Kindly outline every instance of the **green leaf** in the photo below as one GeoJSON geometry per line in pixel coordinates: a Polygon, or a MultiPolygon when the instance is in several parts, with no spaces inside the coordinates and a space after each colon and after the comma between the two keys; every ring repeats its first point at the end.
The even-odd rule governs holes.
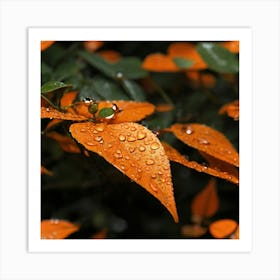
{"type": "Polygon", "coordinates": [[[115,70],[115,73],[122,73],[125,79],[138,79],[146,77],[148,74],[149,73],[145,70],[141,68],[141,63],[142,63],[140,59],[136,57],[124,57],[126,58],[122,58],[119,62],[114,64],[113,66],[115,70]]]}
{"type": "Polygon", "coordinates": [[[66,84],[62,82],[56,81],[51,81],[47,82],[41,86],[41,93],[45,93],[52,92],[56,90],[65,88],[72,87],[72,85],[70,84],[66,84]]]}
{"type": "Polygon", "coordinates": [[[173,61],[179,68],[186,69],[190,68],[194,63],[192,60],[187,59],[179,57],[175,57],[174,59],[173,57],[173,61]]]}
{"type": "Polygon", "coordinates": [[[206,43],[199,43],[197,46],[197,50],[203,59],[207,64],[209,68],[215,71],[222,73],[238,73],[239,71],[239,60],[237,55],[232,53],[223,47],[218,45],[214,43],[204,42],[206,43]]]}
{"type": "Polygon", "coordinates": [[[81,70],[83,66],[75,61],[71,60],[61,64],[55,69],[52,76],[53,80],[65,80],[72,77],[73,76],[77,75],[81,70]]]}
{"type": "Polygon", "coordinates": [[[121,82],[122,86],[125,88],[126,92],[130,95],[133,100],[138,101],[144,101],[146,100],[145,95],[145,93],[141,87],[135,82],[130,80],[124,79],[121,82]]]}
{"type": "Polygon", "coordinates": [[[93,82],[93,86],[97,93],[105,100],[127,100],[129,99],[126,95],[121,86],[114,81],[112,81],[102,76],[98,75],[99,76],[94,77],[93,82]]]}
{"type": "Polygon", "coordinates": [[[110,117],[111,116],[115,114],[115,110],[114,112],[113,108],[105,107],[106,108],[102,108],[98,113],[98,116],[104,118],[110,117]]]}

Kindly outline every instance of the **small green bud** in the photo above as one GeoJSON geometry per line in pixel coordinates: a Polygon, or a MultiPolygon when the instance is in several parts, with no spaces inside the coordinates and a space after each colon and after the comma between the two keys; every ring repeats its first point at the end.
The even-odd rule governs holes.
{"type": "Polygon", "coordinates": [[[104,107],[106,108],[102,108],[98,113],[98,116],[102,118],[110,119],[114,117],[115,113],[114,109],[112,108],[104,107]]]}
{"type": "Polygon", "coordinates": [[[89,104],[88,110],[91,114],[95,114],[98,110],[98,103],[94,103],[90,105],[89,104]]]}

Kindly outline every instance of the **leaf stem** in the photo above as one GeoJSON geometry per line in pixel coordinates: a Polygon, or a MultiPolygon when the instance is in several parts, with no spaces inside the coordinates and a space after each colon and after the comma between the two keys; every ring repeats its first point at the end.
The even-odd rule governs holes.
{"type": "Polygon", "coordinates": [[[41,94],[41,97],[51,105],[51,106],[60,111],[62,109],[57,106],[45,96],[41,94]]]}

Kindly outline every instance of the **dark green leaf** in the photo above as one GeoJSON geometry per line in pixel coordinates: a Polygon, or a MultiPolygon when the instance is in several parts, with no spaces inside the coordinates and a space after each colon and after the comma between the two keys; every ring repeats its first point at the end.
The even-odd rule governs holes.
{"type": "Polygon", "coordinates": [[[99,75],[95,77],[94,76],[93,83],[94,88],[99,95],[105,100],[127,100],[129,99],[126,95],[121,86],[114,81],[112,81],[106,78],[99,75]]]}
{"type": "Polygon", "coordinates": [[[145,93],[141,87],[135,82],[130,80],[124,79],[121,83],[127,92],[131,97],[133,100],[138,101],[142,101],[146,100],[145,95],[145,93]]]}
{"type": "Polygon", "coordinates": [[[51,81],[47,82],[41,86],[41,93],[45,93],[52,92],[56,90],[65,88],[72,87],[72,85],[70,84],[66,84],[62,82],[56,81],[51,81]]]}
{"type": "Polygon", "coordinates": [[[106,118],[111,116],[115,114],[115,110],[114,112],[113,108],[105,107],[106,108],[102,108],[98,113],[99,117],[106,118]]]}
{"type": "Polygon", "coordinates": [[[71,77],[76,75],[81,71],[82,67],[82,65],[72,60],[59,65],[54,71],[52,77],[55,80],[65,80],[71,77]]]}
{"type": "Polygon", "coordinates": [[[102,100],[102,96],[100,96],[95,88],[94,81],[92,80],[87,80],[82,83],[80,88],[79,89],[79,95],[78,99],[81,100],[82,100],[87,97],[88,97],[95,100],[102,100]]]}
{"type": "Polygon", "coordinates": [[[191,67],[194,63],[192,60],[189,60],[184,58],[178,57],[174,57],[176,58],[173,58],[174,63],[180,68],[185,69],[187,69],[191,67]]]}
{"type": "Polygon", "coordinates": [[[238,57],[237,55],[232,53],[226,49],[214,43],[204,42],[206,43],[199,43],[197,46],[197,50],[203,59],[207,64],[209,68],[215,71],[222,73],[238,73],[239,71],[239,62],[238,57]]]}

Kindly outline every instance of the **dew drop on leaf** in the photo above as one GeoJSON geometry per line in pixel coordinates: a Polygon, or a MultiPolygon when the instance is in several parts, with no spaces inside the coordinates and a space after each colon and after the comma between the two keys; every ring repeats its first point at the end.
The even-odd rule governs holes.
{"type": "Polygon", "coordinates": [[[151,148],[152,150],[156,150],[160,148],[160,145],[157,143],[155,142],[151,144],[151,148]]]}
{"type": "Polygon", "coordinates": [[[140,140],[144,139],[146,137],[146,133],[144,132],[139,131],[137,134],[137,139],[140,140]]]}
{"type": "Polygon", "coordinates": [[[153,165],[154,164],[154,160],[150,159],[148,159],[147,161],[146,159],[146,164],[149,165],[153,165]]]}
{"type": "Polygon", "coordinates": [[[125,142],[126,138],[124,135],[120,134],[118,138],[119,138],[119,140],[123,142],[124,140],[125,142]]]}
{"type": "Polygon", "coordinates": [[[146,148],[145,147],[141,145],[141,146],[138,147],[139,151],[141,151],[142,152],[146,150],[146,148]]]}

